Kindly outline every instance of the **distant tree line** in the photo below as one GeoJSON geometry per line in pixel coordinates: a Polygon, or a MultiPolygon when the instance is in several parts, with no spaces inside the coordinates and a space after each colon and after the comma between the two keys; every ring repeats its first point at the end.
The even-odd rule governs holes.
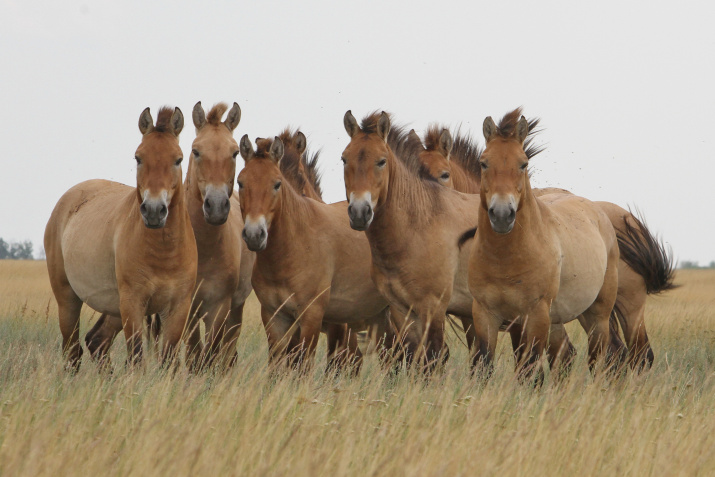
{"type": "Polygon", "coordinates": [[[21,242],[8,243],[0,237],[0,259],[29,260],[34,259],[33,252],[33,246],[32,242],[28,240],[21,242]]]}
{"type": "Polygon", "coordinates": [[[715,269],[715,261],[710,261],[709,265],[705,265],[701,266],[698,261],[686,261],[688,260],[679,262],[679,268],[684,269],[715,269]]]}

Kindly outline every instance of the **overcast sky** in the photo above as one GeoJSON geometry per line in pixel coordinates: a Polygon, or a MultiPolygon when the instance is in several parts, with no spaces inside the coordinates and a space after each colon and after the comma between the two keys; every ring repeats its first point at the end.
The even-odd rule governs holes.
{"type": "Polygon", "coordinates": [[[481,127],[485,115],[499,116],[521,104],[527,116],[540,116],[545,129],[540,139],[549,148],[534,160],[534,186],[561,186],[587,198],[637,206],[681,260],[715,261],[715,158],[712,153],[715,124],[715,32],[712,2],[548,2],[367,2],[317,2],[137,1],[127,2],[0,0],[0,83],[2,166],[0,177],[0,237],[9,240],[31,239],[38,250],[52,208],[65,190],[84,179],[103,178],[134,185],[134,152],[141,139],[136,123],[143,108],[178,104],[187,119],[180,143],[187,156],[194,136],[190,112],[198,99],[208,108],[217,101],[238,102],[244,112],[235,138],[276,135],[285,125],[300,126],[312,148],[322,148],[323,191],[327,202],[345,199],[340,155],[348,141],[341,119],[350,108],[358,119],[375,108],[393,112],[395,121],[422,130],[431,122],[459,125],[482,140],[481,127]]]}

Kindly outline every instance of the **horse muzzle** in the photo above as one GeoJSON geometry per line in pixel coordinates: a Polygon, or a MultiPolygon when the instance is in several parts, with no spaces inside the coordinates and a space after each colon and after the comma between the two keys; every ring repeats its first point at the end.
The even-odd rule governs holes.
{"type": "Polygon", "coordinates": [[[230,201],[228,195],[224,190],[211,189],[206,191],[203,206],[204,218],[208,224],[217,226],[225,223],[228,218],[230,210],[230,201]]]}
{"type": "Polygon", "coordinates": [[[373,207],[369,200],[362,199],[351,201],[348,207],[348,214],[351,228],[355,230],[362,231],[366,230],[370,225],[374,217],[373,207]]]}
{"type": "Polygon", "coordinates": [[[140,211],[146,227],[152,229],[162,228],[166,225],[166,221],[168,216],[168,205],[165,199],[161,198],[157,199],[153,198],[146,198],[142,203],[140,207],[140,211]]]}
{"type": "Polygon", "coordinates": [[[513,198],[510,198],[506,200],[492,200],[488,212],[490,223],[492,228],[496,233],[503,234],[508,234],[514,227],[516,216],[516,209],[513,198]]]}
{"type": "Polygon", "coordinates": [[[267,225],[265,219],[261,218],[258,222],[252,222],[246,221],[242,234],[243,239],[251,251],[258,252],[264,250],[267,245],[267,225]]]}

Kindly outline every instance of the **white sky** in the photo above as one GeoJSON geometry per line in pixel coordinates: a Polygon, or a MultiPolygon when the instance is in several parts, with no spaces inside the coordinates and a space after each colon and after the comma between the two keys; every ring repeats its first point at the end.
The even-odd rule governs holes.
{"type": "Polygon", "coordinates": [[[141,138],[136,124],[143,107],[181,106],[187,122],[180,142],[187,155],[194,135],[190,114],[196,100],[208,108],[217,101],[238,102],[244,112],[235,138],[276,135],[285,125],[301,126],[312,149],[322,148],[323,186],[327,202],[345,199],[339,156],[348,141],[341,120],[347,108],[358,118],[377,108],[395,113],[395,121],[422,130],[432,122],[460,125],[481,139],[481,124],[486,115],[497,117],[522,104],[527,116],[540,116],[545,129],[540,138],[549,148],[534,160],[534,186],[561,186],[587,198],[640,207],[650,226],[667,240],[680,260],[715,260],[715,207],[713,141],[715,98],[715,32],[712,2],[551,2],[368,2],[321,2],[135,1],[129,2],[0,0],[0,105],[0,143],[4,147],[0,180],[0,237],[9,240],[31,239],[38,250],[51,209],[64,191],[84,179],[104,178],[134,185],[135,163],[132,156],[141,138]]]}

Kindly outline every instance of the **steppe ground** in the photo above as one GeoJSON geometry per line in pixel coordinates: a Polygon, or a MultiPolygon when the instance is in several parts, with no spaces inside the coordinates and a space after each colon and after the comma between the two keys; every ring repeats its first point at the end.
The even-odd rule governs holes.
{"type": "MultiPolygon", "coordinates": [[[[374,355],[368,357],[360,377],[325,377],[323,344],[314,373],[307,377],[268,374],[266,341],[258,316],[258,303],[251,296],[239,345],[239,364],[228,372],[191,375],[182,367],[173,377],[158,367],[154,353],[149,353],[145,369],[129,373],[122,364],[126,354],[121,338],[112,350],[115,372],[111,375],[100,374],[86,353],[81,371],[73,376],[63,369],[56,306],[50,290],[44,262],[0,261],[0,475],[171,475],[525,475],[715,475],[715,271],[679,271],[676,279],[683,287],[649,301],[647,325],[656,355],[655,367],[648,373],[612,379],[590,376],[585,361],[585,335],[578,325],[569,325],[569,333],[580,353],[571,377],[536,389],[515,382],[507,339],[501,338],[496,372],[489,382],[470,377],[466,350],[454,333],[448,338],[452,354],[444,372],[425,381],[406,372],[396,376],[381,370],[374,355]]],[[[82,334],[98,316],[85,307],[82,319],[82,334]]]]}

